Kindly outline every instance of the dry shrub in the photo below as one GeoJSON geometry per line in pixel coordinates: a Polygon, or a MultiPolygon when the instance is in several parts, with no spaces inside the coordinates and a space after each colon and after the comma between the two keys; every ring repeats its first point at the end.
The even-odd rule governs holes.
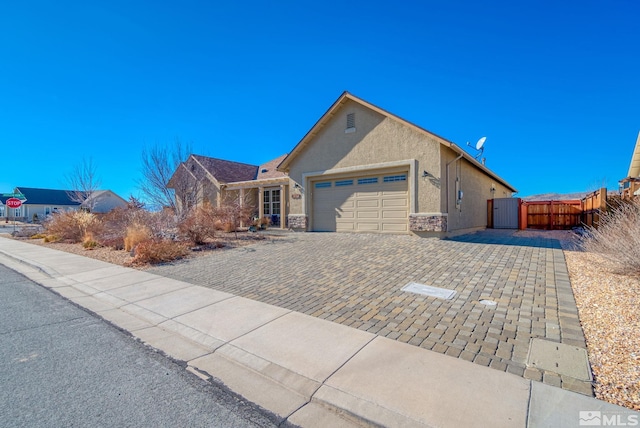
{"type": "Polygon", "coordinates": [[[95,238],[101,245],[110,247],[114,249],[120,250],[125,247],[124,241],[129,227],[135,225],[146,225],[152,223],[151,218],[153,214],[134,204],[128,204],[127,206],[116,208],[105,214],[100,217],[101,223],[101,227],[99,231],[94,231],[95,238]]]}
{"type": "Polygon", "coordinates": [[[598,229],[589,228],[581,241],[581,247],[587,251],[597,253],[610,262],[611,266],[616,273],[640,275],[640,198],[635,201],[621,204],[609,212],[601,216],[598,229]]]}
{"type": "Polygon", "coordinates": [[[215,231],[221,221],[218,210],[209,203],[193,208],[186,216],[182,222],[178,225],[178,229],[182,235],[187,237],[192,243],[199,245],[203,245],[209,240],[215,238],[215,231]]]}
{"type": "Polygon", "coordinates": [[[149,227],[143,224],[134,223],[126,228],[126,234],[124,238],[124,247],[125,251],[130,251],[134,249],[139,244],[150,239],[152,235],[151,231],[149,227]]]}
{"type": "Polygon", "coordinates": [[[82,244],[85,249],[91,249],[95,248],[99,246],[99,244],[94,238],[93,234],[90,232],[88,232],[83,239],[83,240],[82,244]]]}
{"type": "Polygon", "coordinates": [[[173,261],[181,258],[187,255],[189,251],[188,245],[182,242],[178,242],[166,239],[151,239],[139,243],[135,248],[135,254],[133,260],[130,262],[134,265],[149,264],[155,264],[173,261]]]}
{"type": "Polygon", "coordinates": [[[99,227],[99,222],[94,214],[83,211],[66,211],[51,215],[50,219],[45,224],[45,232],[49,235],[55,235],[59,240],[63,240],[76,243],[82,241],[87,232],[94,228],[99,227]]]}

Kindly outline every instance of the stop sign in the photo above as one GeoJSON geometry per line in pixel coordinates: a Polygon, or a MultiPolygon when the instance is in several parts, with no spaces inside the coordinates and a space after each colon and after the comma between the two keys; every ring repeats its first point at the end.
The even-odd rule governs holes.
{"type": "Polygon", "coordinates": [[[12,208],[18,208],[22,205],[22,201],[20,199],[16,198],[10,198],[6,200],[6,203],[7,207],[12,208]]]}

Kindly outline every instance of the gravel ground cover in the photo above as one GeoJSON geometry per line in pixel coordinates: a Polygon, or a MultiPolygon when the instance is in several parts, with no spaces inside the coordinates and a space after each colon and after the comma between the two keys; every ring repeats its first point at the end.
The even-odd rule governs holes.
{"type": "Polygon", "coordinates": [[[607,262],[596,254],[569,249],[564,251],[581,322],[586,340],[589,359],[593,372],[596,398],[636,410],[640,410],[640,278],[614,274],[607,269],[607,262]]]}
{"type": "MultiPolygon", "coordinates": [[[[569,231],[542,231],[528,230],[517,232],[520,237],[541,237],[557,239],[561,242],[566,261],[582,327],[586,338],[588,354],[594,377],[594,389],[597,398],[615,404],[640,411],[640,278],[612,273],[606,261],[596,254],[583,252],[576,246],[576,235],[569,231]]],[[[52,248],[123,265],[132,259],[128,252],[101,248],[86,250],[80,244],[44,243],[40,240],[27,240],[32,243],[48,246],[52,248]]],[[[249,245],[260,242],[250,236],[243,236],[237,241],[230,236],[224,239],[226,248],[241,245],[249,245]]],[[[194,252],[192,258],[206,252],[194,252]]],[[[278,237],[270,237],[266,239],[278,239],[278,237]]]]}

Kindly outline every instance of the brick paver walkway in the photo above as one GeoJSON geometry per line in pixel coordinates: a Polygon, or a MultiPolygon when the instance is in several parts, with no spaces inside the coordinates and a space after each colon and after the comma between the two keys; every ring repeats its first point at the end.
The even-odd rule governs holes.
{"type": "Polygon", "coordinates": [[[291,233],[256,245],[215,252],[181,262],[152,268],[154,273],[202,285],[339,323],[462,359],[587,394],[591,393],[590,384],[553,373],[525,367],[531,338],[541,338],[586,348],[563,254],[558,241],[553,239],[519,237],[515,231],[488,230],[449,240],[423,239],[410,236],[385,236],[369,234],[291,233]],[[410,281],[455,290],[455,298],[446,300],[405,292],[400,289],[410,281]],[[484,299],[496,301],[498,306],[490,307],[478,302],[484,299]]]}

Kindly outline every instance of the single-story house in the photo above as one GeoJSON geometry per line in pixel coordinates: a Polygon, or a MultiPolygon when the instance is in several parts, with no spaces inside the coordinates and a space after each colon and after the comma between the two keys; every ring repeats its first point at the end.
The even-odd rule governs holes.
{"type": "MultiPolygon", "coordinates": [[[[69,195],[72,192],[64,190],[21,187],[14,188],[14,193],[24,195],[24,201],[21,207],[15,209],[5,208],[4,216],[18,219],[24,221],[33,221],[35,214],[40,221],[52,213],[79,209],[84,205],[72,200],[69,195]]],[[[92,196],[94,202],[93,213],[105,213],[118,206],[125,206],[128,202],[110,190],[100,190],[95,192],[92,196]]],[[[2,203],[3,205],[8,197],[2,197],[2,203]]]]}
{"type": "Polygon", "coordinates": [[[446,236],[484,228],[487,223],[487,199],[511,197],[516,189],[457,145],[345,91],[289,153],[264,165],[256,166],[193,155],[177,169],[170,185],[176,192],[176,200],[187,200],[188,190],[198,189],[199,198],[190,197],[193,202],[207,200],[218,205],[230,200],[256,204],[258,215],[277,218],[281,227],[302,231],[322,231],[415,234],[423,236],[446,236]]]}
{"type": "Polygon", "coordinates": [[[630,199],[635,196],[640,196],[640,132],[639,132],[634,149],[631,159],[627,177],[619,181],[619,185],[623,199],[630,199]]]}
{"type": "Polygon", "coordinates": [[[97,190],[81,205],[84,207],[92,206],[91,212],[96,213],[106,213],[118,207],[122,207],[126,206],[128,202],[126,200],[110,190],[97,190]]]}

